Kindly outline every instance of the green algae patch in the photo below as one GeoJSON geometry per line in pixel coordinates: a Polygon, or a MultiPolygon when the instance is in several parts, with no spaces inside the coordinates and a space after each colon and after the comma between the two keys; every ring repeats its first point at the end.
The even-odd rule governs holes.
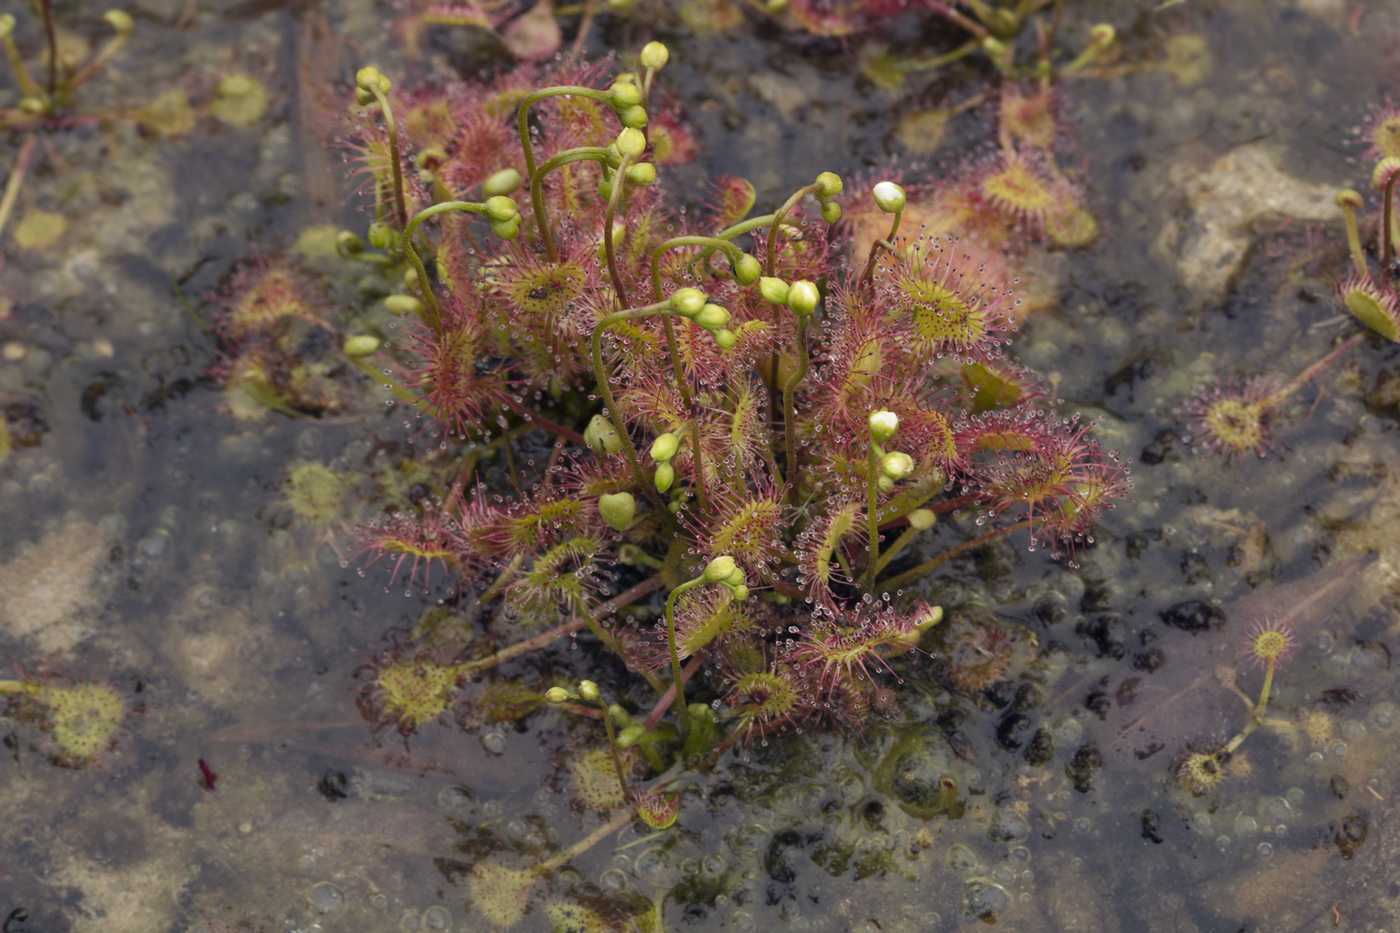
{"type": "Polygon", "coordinates": [[[12,235],[15,242],[21,249],[39,251],[53,245],[66,232],[67,224],[66,220],[61,214],[38,210],[32,210],[27,212],[15,227],[12,235]]]}
{"type": "Polygon", "coordinates": [[[223,123],[236,128],[245,128],[257,122],[265,113],[268,103],[268,96],[265,86],[255,78],[244,74],[232,74],[221,80],[216,91],[216,98],[209,108],[210,114],[223,123]]]}

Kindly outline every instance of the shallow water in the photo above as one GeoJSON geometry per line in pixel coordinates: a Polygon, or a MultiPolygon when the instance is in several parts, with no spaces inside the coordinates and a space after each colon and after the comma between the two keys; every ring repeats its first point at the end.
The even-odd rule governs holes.
{"type": "MultiPolygon", "coordinates": [[[[1334,187],[1370,188],[1352,131],[1395,83],[1400,4],[1186,3],[1168,7],[1069,3],[1063,30],[1077,48],[1091,22],[1113,21],[1123,42],[1118,66],[1064,82],[1069,134],[1061,165],[1079,165],[1103,235],[1091,249],[1045,257],[1015,352],[1053,379],[1067,411],[1102,419],[1097,436],[1134,459],[1135,488],[1072,566],[1008,538],[944,567],[926,587],[947,611],[938,653],[900,668],[902,715],[856,736],[815,729],[756,742],[685,793],[679,823],[664,834],[624,828],[542,883],[522,930],[551,930],[543,905],[558,897],[618,913],[656,902],[667,930],[949,931],[986,918],[1016,930],[1400,930],[1394,767],[1400,720],[1389,646],[1396,633],[1397,347],[1370,339],[1281,411],[1269,458],[1227,464],[1191,455],[1176,414],[1200,383],[1267,373],[1286,379],[1324,355],[1347,326],[1331,280],[1348,270],[1334,187]],[[1261,675],[1238,658],[1248,620],[1267,614],[1292,618],[1301,647],[1278,677],[1272,718],[1240,747],[1227,782],[1193,797],[1172,776],[1185,744],[1142,759],[1121,751],[1097,700],[1147,670],[1237,668],[1242,691],[1257,691],[1261,675]],[[1002,687],[980,694],[951,687],[947,662],[980,651],[971,633],[991,623],[1015,645],[1002,687]],[[930,816],[921,782],[947,774],[959,783],[957,806],[930,816]]],[[[112,681],[138,706],[113,752],[88,769],[56,768],[37,724],[7,716],[0,814],[0,912],[12,931],[257,929],[483,930],[466,875],[488,853],[534,858],[588,835],[601,821],[575,805],[560,763],[597,731],[546,710],[514,723],[440,722],[405,739],[364,719],[356,702],[368,667],[434,603],[343,566],[341,522],[302,523],[283,500],[289,468],[310,461],[370,476],[419,439],[395,411],[235,421],[210,373],[218,349],[200,326],[237,261],[295,247],[334,284],[324,301],[354,319],[383,322],[361,275],[302,235],[324,223],[360,228],[339,157],[322,149],[354,67],[370,60],[397,74],[481,69],[502,53],[463,29],[431,32],[411,69],[391,31],[392,7],[347,2],[313,9],[212,3],[195,7],[145,0],[131,44],[78,98],[78,112],[132,109],[179,82],[199,110],[188,134],[166,139],[121,120],[44,133],[0,248],[0,404],[34,440],[0,464],[0,650],[14,668],[112,681]],[[217,116],[218,82],[240,72],[269,88],[267,109],[246,125],[217,116]],[[63,214],[68,229],[48,247],[20,248],[15,223],[39,210],[63,214]]],[[[645,0],[630,17],[601,17],[594,46],[633,49],[655,34],[679,51],[664,75],[696,130],[703,157],[676,177],[696,201],[707,173],[743,174],[768,205],[821,170],[873,174],[896,153],[934,173],[966,147],[987,146],[993,113],[984,103],[952,118],[939,149],[908,155],[899,119],[987,93],[995,77],[975,60],[886,89],[861,74],[877,52],[917,57],[952,47],[951,32],[907,13],[873,38],[825,41],[749,21],[726,34],[692,38],[657,0],[645,0]]],[[[475,701],[488,683],[564,670],[606,682],[618,673],[580,641],[515,662],[465,691],[475,701]]],[[[1173,730],[1178,741],[1203,745],[1245,725],[1245,705],[1227,692],[1173,730]]],[[[73,4],[58,19],[97,45],[104,29],[73,4]]],[[[950,541],[977,530],[971,513],[947,523],[950,541]]],[[[39,33],[25,13],[20,45],[35,49],[39,33]]],[[[383,505],[365,500],[341,517],[350,523],[383,505]]],[[[12,165],[24,137],[9,133],[3,159],[12,165]]]]}

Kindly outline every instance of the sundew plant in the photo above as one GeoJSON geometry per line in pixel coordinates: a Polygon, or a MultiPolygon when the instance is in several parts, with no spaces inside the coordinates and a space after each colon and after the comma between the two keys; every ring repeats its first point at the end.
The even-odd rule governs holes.
{"type": "MultiPolygon", "coordinates": [[[[407,734],[451,708],[455,691],[475,674],[585,629],[652,697],[641,704],[633,684],[556,683],[546,699],[598,720],[607,741],[605,784],[656,826],[676,819],[671,783],[711,769],[727,752],[787,729],[862,728],[869,718],[896,715],[899,664],[919,663],[921,639],[943,614],[908,590],[951,556],[1005,535],[1058,561],[1092,545],[1094,524],[1130,488],[1127,466],[1092,438],[1092,425],[1061,411],[1048,384],[1006,352],[1018,312],[1016,266],[1042,244],[1071,249],[1093,241],[1098,226],[1053,158],[1056,101],[1048,67],[1006,87],[997,150],[929,183],[853,182],[824,171],[768,213],[754,214],[754,188],[740,178],[717,178],[687,214],[665,185],[665,161],[688,138],[679,124],[648,133],[668,49],[649,43],[630,72],[603,65],[522,66],[480,82],[402,92],[372,66],[356,76],[353,151],[375,209],[365,237],[342,232],[338,249],[403,284],[384,304],[403,318],[395,334],[344,336],[344,356],[396,393],[405,424],[436,457],[461,458],[446,480],[356,530],[358,567],[387,562],[393,584],[410,592],[446,580],[454,605],[490,616],[496,652],[412,640],[385,653],[365,698],[377,715],[407,734]],[[509,458],[511,489],[489,488],[472,475],[478,452],[490,446],[509,458]],[[943,541],[938,517],[956,510],[975,510],[980,533],[971,541],[943,541]],[[511,448],[528,431],[550,435],[549,461],[521,469],[511,448]],[[922,562],[908,556],[920,535],[939,542],[922,562]]],[[[308,374],[274,363],[312,327],[283,271],[258,302],[229,297],[229,384],[264,400],[308,384],[308,374]]],[[[1113,43],[1112,29],[1100,27],[1079,64],[1113,43]]],[[[479,871],[480,884],[512,887],[479,871]]]]}

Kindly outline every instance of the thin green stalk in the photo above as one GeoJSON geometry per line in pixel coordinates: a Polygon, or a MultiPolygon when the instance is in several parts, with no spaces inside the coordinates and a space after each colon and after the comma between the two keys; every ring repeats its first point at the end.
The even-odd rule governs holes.
{"type": "Polygon", "coordinates": [[[1243,730],[1227,743],[1221,750],[1221,754],[1233,754],[1246,739],[1255,731],[1262,721],[1262,715],[1258,715],[1247,723],[1243,730]]]}
{"type": "Polygon", "coordinates": [[[688,383],[685,377],[680,357],[679,347],[671,317],[669,315],[663,318],[664,327],[668,350],[671,358],[674,378],[681,393],[684,404],[688,412],[692,408],[693,402],[688,383]]]}
{"type": "Polygon", "coordinates": [[[622,443],[623,449],[635,481],[642,489],[654,506],[662,512],[667,513],[666,506],[643,472],[636,451],[616,403],[601,353],[601,338],[603,330],[614,323],[653,314],[670,314],[669,307],[664,302],[618,312],[605,316],[594,329],[591,344],[594,375],[616,433],[622,443]]]}
{"type": "Polygon", "coordinates": [[[742,730],[749,721],[746,717],[733,728],[721,743],[696,765],[695,770],[699,772],[705,772],[714,767],[728,750],[735,744],[742,730]]]}
{"type": "Polygon", "coordinates": [[[370,88],[379,103],[390,141],[390,155],[396,212],[400,229],[407,227],[408,220],[397,131],[391,107],[386,96],[377,85],[370,88]]]}
{"type": "Polygon", "coordinates": [[[423,319],[425,325],[435,332],[441,332],[440,311],[430,285],[425,267],[412,244],[412,236],[418,226],[428,218],[449,211],[466,211],[485,214],[487,206],[483,203],[460,201],[440,202],[419,212],[404,227],[401,237],[401,248],[408,257],[417,274],[419,289],[423,297],[424,312],[423,319]]]}
{"type": "MultiPolygon", "coordinates": [[[[478,605],[487,605],[503,592],[512,581],[523,562],[523,556],[517,553],[491,584],[480,595],[477,600],[478,605]]],[[[579,625],[584,624],[579,619],[579,625]]]]}
{"type": "Polygon", "coordinates": [[[1360,239],[1358,227],[1354,209],[1351,204],[1343,203],[1342,207],[1345,219],[1345,226],[1349,250],[1357,276],[1363,279],[1367,277],[1368,271],[1360,239]]]}
{"type": "Polygon", "coordinates": [[[540,238],[544,245],[550,262],[558,262],[557,250],[549,226],[543,188],[544,177],[551,171],[562,166],[581,161],[597,161],[605,165],[610,157],[609,149],[599,147],[578,147],[558,153],[530,174],[531,201],[540,238]]]}
{"type": "MultiPolygon", "coordinates": [[[[799,470],[796,450],[794,390],[807,373],[809,352],[807,340],[808,317],[798,317],[797,346],[798,369],[784,384],[782,388],[785,452],[787,460],[785,472],[789,490],[794,495],[797,486],[799,470]]],[[[777,367],[774,366],[774,376],[776,380],[777,367]]]]}
{"type": "Polygon", "coordinates": [[[1276,406],[1284,401],[1296,391],[1338,360],[1364,339],[1367,332],[1363,330],[1353,335],[1311,366],[1261,400],[1262,407],[1267,409],[1276,406]]]}
{"type": "Polygon", "coordinates": [[[776,260],[776,244],[778,228],[782,225],[786,217],[802,198],[821,189],[819,184],[812,184],[798,189],[774,214],[767,236],[766,251],[766,275],[775,276],[776,260]]]}
{"type": "Polygon", "coordinates": [[[538,865],[535,870],[540,876],[547,875],[566,864],[574,858],[590,849],[609,835],[623,828],[631,822],[635,814],[635,802],[621,809],[617,815],[585,837],[538,865]]]}
{"type": "Polygon", "coordinates": [[[21,98],[38,98],[41,92],[39,87],[29,73],[12,35],[8,34],[0,41],[18,84],[21,98]]]}
{"type": "Polygon", "coordinates": [[[933,69],[956,62],[981,48],[980,40],[973,39],[947,53],[930,58],[908,63],[905,68],[905,72],[912,72],[933,69]]]}
{"type": "Polygon", "coordinates": [[[635,795],[627,779],[608,708],[599,696],[595,703],[601,711],[611,755],[624,800],[630,804],[635,802],[635,795]]]}
{"type": "Polygon", "coordinates": [[[705,580],[702,576],[681,584],[673,590],[668,597],[665,610],[667,627],[668,647],[675,691],[675,705],[682,741],[689,732],[688,712],[684,699],[684,686],[676,643],[674,616],[674,606],[676,599],[681,593],[703,584],[705,580]]]}
{"type": "Polygon", "coordinates": [[[862,278],[862,283],[867,285],[871,282],[876,261],[880,248],[888,249],[893,255],[896,251],[894,240],[898,230],[902,216],[902,211],[894,212],[892,225],[889,234],[882,240],[878,240],[872,243],[867,263],[862,278]]]}
{"type": "Polygon", "coordinates": [[[744,254],[738,247],[727,239],[698,235],[689,235],[671,238],[658,245],[653,252],[651,265],[654,300],[661,300],[663,296],[660,269],[661,256],[665,251],[685,246],[705,246],[724,251],[732,264],[737,264],[744,254]]]}
{"type": "Polygon", "coordinates": [[[914,583],[949,559],[1010,533],[1030,527],[1030,521],[1026,520],[1001,529],[995,529],[951,549],[903,573],[880,582],[881,588],[885,590],[896,589],[914,583]]]}
{"type": "Polygon", "coordinates": [[[537,90],[528,95],[522,100],[518,110],[518,130],[526,163],[526,177],[533,177],[536,169],[536,164],[529,132],[529,109],[535,103],[552,96],[579,96],[605,103],[610,100],[610,95],[606,92],[579,86],[556,86],[537,90]]]}
{"type": "Polygon", "coordinates": [[[603,236],[606,260],[610,278],[614,287],[617,304],[622,309],[629,303],[617,261],[614,239],[614,225],[618,204],[623,190],[626,184],[626,172],[633,159],[631,155],[624,153],[613,176],[613,182],[605,210],[603,236]]]}
{"type": "Polygon", "coordinates": [[[0,232],[2,232],[12,211],[37,143],[37,137],[31,131],[26,136],[7,181],[3,196],[0,200],[0,232]]]}
{"type": "Polygon", "coordinates": [[[1382,235],[1382,246],[1380,262],[1383,269],[1387,268],[1392,251],[1396,247],[1393,229],[1395,220],[1394,207],[1394,191],[1397,180],[1400,176],[1400,171],[1395,171],[1390,174],[1384,189],[1382,235]]]}
{"type": "MultiPolygon", "coordinates": [[[[487,657],[464,663],[463,670],[468,676],[491,668],[544,647],[561,637],[572,634],[587,626],[586,617],[580,616],[553,629],[524,641],[515,643],[487,657]]],[[[604,603],[592,614],[592,618],[599,622],[618,609],[629,605],[663,586],[663,579],[658,575],[654,575],[604,603]]],[[[655,674],[643,671],[643,675],[658,694],[663,693],[667,686],[655,674]]],[[[626,663],[629,659],[623,655],[622,660],[626,663]]]]}
{"type": "Polygon", "coordinates": [[[58,52],[55,23],[52,0],[40,0],[42,14],[48,50],[47,88],[48,106],[52,107],[55,99],[57,82],[58,52]]]}
{"type": "Polygon", "coordinates": [[[877,574],[883,571],[896,556],[919,534],[920,530],[908,525],[905,530],[880,557],[875,568],[877,574]]]}
{"type": "Polygon", "coordinates": [[[72,92],[95,76],[99,70],[109,62],[125,44],[130,35],[130,29],[117,28],[117,32],[99,52],[69,81],[65,83],[64,92],[65,101],[72,92]]]}
{"type": "Polygon", "coordinates": [[[1266,662],[1265,678],[1259,699],[1255,705],[1254,713],[1256,720],[1261,720],[1265,711],[1272,686],[1276,664],[1275,659],[1270,658],[1266,662]]]}
{"type": "Polygon", "coordinates": [[[377,369],[371,361],[372,357],[355,357],[345,356],[347,360],[360,369],[373,380],[382,384],[401,399],[408,402],[425,414],[432,414],[432,405],[430,401],[416,395],[410,390],[400,385],[395,381],[390,379],[381,369],[377,369]]]}
{"type": "Polygon", "coordinates": [[[735,224],[715,235],[715,239],[730,240],[736,237],[754,230],[773,225],[775,221],[794,228],[800,227],[799,222],[783,218],[779,218],[777,214],[770,214],[748,219],[735,224]]]}
{"type": "Polygon", "coordinates": [[[877,445],[872,438],[868,445],[867,517],[868,535],[867,567],[865,577],[865,592],[873,595],[875,583],[876,567],[879,555],[879,534],[877,510],[878,502],[878,479],[881,474],[880,461],[877,445]]]}
{"type": "Polygon", "coordinates": [[[645,108],[649,106],[649,95],[653,79],[657,70],[648,66],[644,74],[642,89],[642,98],[641,105],[645,108]]]}
{"type": "Polygon", "coordinates": [[[694,461],[694,470],[699,507],[702,512],[709,512],[707,489],[704,473],[705,468],[700,440],[699,421],[691,418],[691,429],[692,453],[694,461]]]}

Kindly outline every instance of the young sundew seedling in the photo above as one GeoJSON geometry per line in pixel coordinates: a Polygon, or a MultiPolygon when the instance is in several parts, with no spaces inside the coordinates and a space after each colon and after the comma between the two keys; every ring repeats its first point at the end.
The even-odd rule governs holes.
{"type": "Polygon", "coordinates": [[[1273,447],[1270,439],[1271,413],[1303,387],[1347,355],[1364,339],[1367,330],[1390,342],[1400,342],[1400,298],[1392,272],[1392,260],[1400,238],[1394,204],[1396,183],[1400,180],[1400,157],[1387,155],[1377,162],[1371,174],[1372,187],[1382,195],[1382,208],[1378,223],[1378,268],[1375,272],[1362,243],[1356,212],[1364,207],[1364,198],[1354,189],[1341,189],[1334,199],[1343,212],[1351,271],[1338,277],[1338,296],[1342,305],[1364,329],[1345,339],[1315,363],[1286,383],[1261,376],[1198,390],[1195,399],[1175,411],[1187,424],[1187,439],[1198,453],[1233,459],[1252,453],[1264,457],[1273,447]]]}
{"type": "MultiPolygon", "coordinates": [[[[545,694],[557,716],[582,717],[608,739],[570,761],[588,806],[641,815],[660,833],[676,816],[676,786],[713,767],[735,744],[826,724],[859,729],[870,715],[898,716],[897,684],[943,613],[904,592],[949,558],[1014,531],[1056,557],[1092,547],[1094,524],[1129,488],[1127,469],[1091,437],[1091,424],[1061,415],[1043,381],[1007,354],[1016,303],[1012,268],[1079,196],[1040,149],[1056,116],[1049,91],[1026,92],[1034,133],[1008,130],[994,168],[961,169],[963,225],[928,234],[908,228],[939,188],[885,177],[851,184],[830,171],[817,174],[769,212],[753,215],[753,186],[731,178],[698,217],[681,215],[658,167],[650,100],[668,53],[653,42],[619,75],[595,66],[523,66],[477,85],[401,91],[375,68],[357,74],[354,148],[379,155],[369,176],[375,211],[366,236],[341,233],[342,252],[403,283],[384,307],[405,318],[406,341],[344,343],[348,359],[410,407],[410,430],[442,424],[440,457],[499,450],[514,492],[459,485],[429,491],[414,512],[398,508],[361,527],[362,569],[381,557],[413,587],[447,567],[460,604],[481,608],[501,649],[491,655],[384,663],[373,691],[387,718],[414,729],[445,710],[454,683],[583,629],[622,662],[635,684],[555,686],[545,694]],[[549,464],[516,462],[509,440],[531,431],[553,436],[549,464]],[[956,541],[937,517],[963,508],[981,511],[978,538],[956,541]],[[957,232],[996,229],[1004,253],[964,245],[957,232]],[[914,567],[906,555],[916,538],[940,539],[939,555],[914,567]]],[[[473,903],[502,927],[520,918],[534,874],[495,863],[474,874],[473,903]]]]}
{"type": "Polygon", "coordinates": [[[56,764],[82,769],[98,760],[115,746],[120,732],[130,712],[126,699],[113,687],[105,683],[72,681],[46,674],[15,680],[0,680],[0,695],[8,697],[10,705],[22,719],[32,720],[51,738],[50,757],[56,764]]]}

